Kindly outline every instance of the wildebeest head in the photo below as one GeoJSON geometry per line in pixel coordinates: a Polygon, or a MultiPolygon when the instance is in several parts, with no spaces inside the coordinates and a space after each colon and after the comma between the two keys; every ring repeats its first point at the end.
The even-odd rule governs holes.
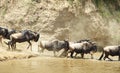
{"type": "Polygon", "coordinates": [[[8,33],[8,29],[4,28],[1,28],[0,26],[0,35],[4,36],[2,37],[6,37],[6,36],[8,33]]]}
{"type": "Polygon", "coordinates": [[[84,44],[82,46],[84,50],[88,50],[90,47],[90,43],[89,43],[85,41],[80,43],[84,44]]]}
{"type": "Polygon", "coordinates": [[[65,44],[63,45],[67,48],[64,50],[68,51],[69,49],[69,42],[66,40],[64,40],[65,44]]]}
{"type": "Polygon", "coordinates": [[[97,52],[97,46],[95,42],[92,42],[90,43],[91,45],[90,49],[94,52],[97,52]]]}
{"type": "Polygon", "coordinates": [[[17,30],[11,29],[13,30],[8,30],[8,33],[5,38],[8,39],[10,39],[10,35],[11,35],[17,32],[15,31],[17,30]]]}
{"type": "Polygon", "coordinates": [[[30,30],[24,30],[20,32],[22,34],[20,38],[24,39],[22,40],[27,40],[25,39],[30,40],[35,40],[33,41],[37,42],[39,38],[39,34],[30,30]]]}
{"type": "Polygon", "coordinates": [[[39,39],[40,35],[38,33],[34,32],[33,31],[34,35],[33,33],[34,37],[34,41],[37,42],[39,39]]]}
{"type": "Polygon", "coordinates": [[[38,34],[37,33],[34,40],[36,43],[39,39],[40,35],[38,34]]]}

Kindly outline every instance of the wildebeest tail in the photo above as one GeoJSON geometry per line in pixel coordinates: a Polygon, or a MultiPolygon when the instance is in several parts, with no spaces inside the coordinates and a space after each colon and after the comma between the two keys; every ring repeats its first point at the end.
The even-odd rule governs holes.
{"type": "Polygon", "coordinates": [[[101,60],[104,54],[104,51],[103,51],[99,59],[97,60],[101,60]]]}

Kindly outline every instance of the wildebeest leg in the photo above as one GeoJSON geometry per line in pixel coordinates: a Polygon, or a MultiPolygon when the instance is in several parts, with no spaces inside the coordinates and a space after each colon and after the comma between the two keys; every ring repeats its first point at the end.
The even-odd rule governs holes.
{"type": "Polygon", "coordinates": [[[57,49],[53,48],[54,57],[56,57],[56,50],[57,49]]]}
{"type": "Polygon", "coordinates": [[[107,57],[110,61],[114,61],[108,57],[107,57]]]}
{"type": "Polygon", "coordinates": [[[110,55],[108,54],[110,53],[106,52],[105,53],[104,61],[107,57],[111,62],[113,60],[108,57],[110,55]]]}
{"type": "Polygon", "coordinates": [[[15,41],[11,41],[10,43],[12,51],[15,50],[16,47],[15,46],[16,42],[15,41]]]}
{"type": "Polygon", "coordinates": [[[119,55],[119,59],[118,59],[120,62],[120,53],[119,55]]]}
{"type": "Polygon", "coordinates": [[[15,42],[14,47],[16,50],[16,44],[15,42]]]}
{"type": "Polygon", "coordinates": [[[108,56],[108,54],[109,53],[105,52],[105,55],[103,59],[105,60],[108,56]]]}
{"type": "Polygon", "coordinates": [[[107,58],[111,61],[113,60],[109,58],[108,55],[105,55],[104,60],[107,58]]]}
{"type": "Polygon", "coordinates": [[[120,62],[120,49],[119,51],[119,55],[118,59],[120,62]]]}
{"type": "Polygon", "coordinates": [[[16,43],[14,43],[13,46],[13,50],[17,49],[16,48],[16,43]]]}
{"type": "Polygon", "coordinates": [[[70,57],[68,55],[68,53],[71,53],[71,50],[68,50],[66,54],[66,57],[70,57]]]}
{"type": "Polygon", "coordinates": [[[43,52],[45,48],[43,46],[42,42],[40,41],[38,45],[38,52],[42,53],[43,52]],[[41,50],[40,51],[40,49],[41,49],[41,50]]]}
{"type": "Polygon", "coordinates": [[[31,45],[31,48],[30,48],[32,52],[32,45],[30,41],[28,41],[29,45],[28,44],[27,50],[31,45]]]}
{"type": "Polygon", "coordinates": [[[12,52],[14,49],[14,44],[12,42],[11,46],[12,52]]]}
{"type": "Polygon", "coordinates": [[[10,50],[10,46],[12,45],[8,45],[8,49],[6,50],[10,50]]]}
{"type": "Polygon", "coordinates": [[[91,59],[93,59],[93,54],[91,54],[91,59]]]}
{"type": "Polygon", "coordinates": [[[38,52],[42,53],[41,52],[39,48],[41,47],[39,46],[38,44],[38,52]]]}
{"type": "Polygon", "coordinates": [[[103,51],[99,59],[97,60],[101,60],[104,55],[104,51],[103,51]]]}
{"type": "Polygon", "coordinates": [[[84,58],[84,53],[81,53],[81,58],[84,58]]]}
{"type": "Polygon", "coordinates": [[[2,36],[0,36],[0,42],[3,47],[2,40],[2,36]]]}
{"type": "Polygon", "coordinates": [[[61,57],[67,57],[68,54],[66,53],[69,52],[65,50],[58,56],[61,57]]]}
{"type": "Polygon", "coordinates": [[[103,59],[104,59],[105,61],[106,57],[105,55],[103,59]]]}
{"type": "Polygon", "coordinates": [[[46,48],[43,48],[39,51],[43,53],[45,49],[46,48]]]}
{"type": "Polygon", "coordinates": [[[74,51],[71,51],[71,55],[70,55],[72,59],[73,57],[74,51]]]}
{"type": "Polygon", "coordinates": [[[93,59],[93,52],[90,52],[91,56],[91,59],[93,59]]]}
{"type": "Polygon", "coordinates": [[[76,58],[77,54],[76,52],[75,56],[76,58]]]}
{"type": "Polygon", "coordinates": [[[11,47],[12,41],[7,42],[9,43],[5,42],[8,46],[8,50],[10,50],[10,47],[13,48],[11,47]]]}

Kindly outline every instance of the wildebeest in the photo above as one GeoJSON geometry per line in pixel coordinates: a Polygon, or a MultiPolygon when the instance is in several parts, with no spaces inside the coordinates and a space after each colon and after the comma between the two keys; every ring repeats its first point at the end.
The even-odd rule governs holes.
{"type": "Polygon", "coordinates": [[[118,60],[120,61],[120,46],[107,46],[103,48],[103,50],[102,54],[99,59],[100,61],[102,59],[103,55],[104,57],[103,59],[105,60],[107,58],[112,61],[113,60],[108,57],[109,55],[114,56],[119,56],[118,60]],[[106,55],[104,56],[104,55],[104,53],[106,55]]]}
{"type": "Polygon", "coordinates": [[[0,41],[2,45],[2,38],[9,39],[10,39],[10,35],[17,32],[16,31],[16,30],[13,29],[9,30],[10,29],[0,27],[0,41]]]}
{"type": "Polygon", "coordinates": [[[79,43],[87,41],[85,42],[91,42],[93,41],[86,39],[82,39],[84,40],[80,40],[75,43],[79,43]]]}
{"type": "Polygon", "coordinates": [[[6,36],[8,33],[7,34],[8,30],[8,29],[0,27],[0,41],[2,45],[2,38],[6,36]]]}
{"type": "Polygon", "coordinates": [[[10,35],[15,34],[13,33],[17,33],[17,31],[13,29],[9,30],[8,31],[8,32],[6,36],[2,38],[9,39],[10,39],[10,35]]]}
{"type": "Polygon", "coordinates": [[[2,36],[6,36],[8,31],[8,29],[0,27],[0,35],[2,36]]]}
{"type": "Polygon", "coordinates": [[[44,41],[43,43],[41,40],[38,46],[38,49],[40,46],[42,53],[44,50],[45,49],[49,51],[53,51],[55,57],[56,55],[56,50],[57,52],[64,48],[64,52],[65,50],[66,54],[69,48],[69,42],[65,40],[64,41],[54,40],[52,41],[44,41]]]}
{"type": "Polygon", "coordinates": [[[84,54],[86,54],[90,53],[91,54],[91,58],[93,58],[93,52],[96,52],[97,51],[97,47],[95,43],[90,43],[86,41],[80,43],[76,43],[70,44],[70,49],[71,55],[70,55],[73,59],[73,53],[76,52],[76,53],[75,57],[77,54],[81,54],[82,59],[84,56],[84,54]]]}
{"type": "Polygon", "coordinates": [[[7,43],[9,47],[9,50],[11,45],[12,50],[16,48],[14,45],[17,43],[15,42],[21,43],[22,42],[26,42],[26,40],[29,44],[27,48],[28,49],[31,45],[31,51],[32,49],[32,45],[30,41],[33,40],[36,42],[37,42],[39,38],[39,34],[30,30],[25,30],[17,33],[13,33],[15,34],[10,35],[10,41],[7,43]]]}

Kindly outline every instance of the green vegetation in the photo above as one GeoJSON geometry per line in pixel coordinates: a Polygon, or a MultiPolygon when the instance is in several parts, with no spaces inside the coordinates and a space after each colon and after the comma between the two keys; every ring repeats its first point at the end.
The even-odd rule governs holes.
{"type": "Polygon", "coordinates": [[[93,2],[96,6],[103,17],[110,18],[114,18],[118,21],[120,22],[120,18],[119,20],[120,14],[120,1],[118,0],[92,0],[93,2]]]}
{"type": "Polygon", "coordinates": [[[74,0],[66,0],[72,5],[74,0]]]}
{"type": "MultiPolygon", "coordinates": [[[[109,18],[115,18],[119,23],[120,21],[120,0],[92,0],[92,1],[96,6],[98,10],[99,13],[105,18],[111,19],[109,18]]],[[[77,0],[77,2],[82,2],[82,3],[83,8],[85,4],[85,0],[77,0]]],[[[66,0],[72,5],[74,1],[75,0],[66,0]]]]}

